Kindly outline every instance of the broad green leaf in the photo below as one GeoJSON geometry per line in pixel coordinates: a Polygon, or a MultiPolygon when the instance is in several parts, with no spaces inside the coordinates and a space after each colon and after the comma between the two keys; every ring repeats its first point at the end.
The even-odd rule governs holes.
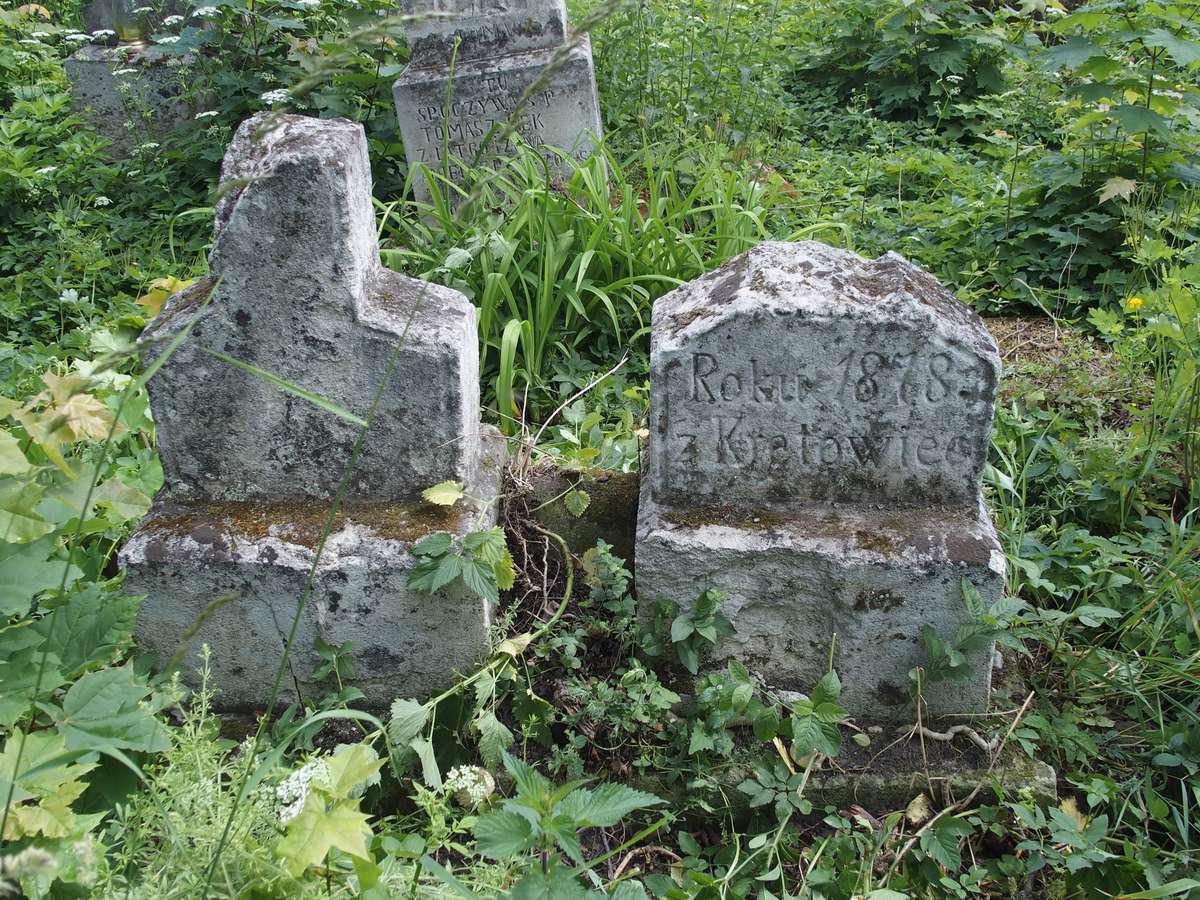
{"type": "MultiPolygon", "coordinates": [[[[0,543],[0,615],[6,617],[27,613],[33,598],[42,591],[58,587],[63,580],[65,561],[49,558],[56,552],[57,543],[54,537],[47,536],[30,543],[20,544],[0,543]]],[[[73,583],[80,571],[73,566],[68,574],[67,583],[73,583]]]]}
{"type": "Polygon", "coordinates": [[[836,725],[822,721],[815,716],[799,716],[792,719],[793,746],[792,750],[793,756],[798,758],[817,752],[829,757],[836,756],[840,748],[840,733],[836,725]]]}
{"type": "Polygon", "coordinates": [[[479,559],[489,564],[494,564],[502,560],[508,549],[504,532],[500,526],[495,528],[472,532],[466,535],[463,540],[463,548],[479,559]]]}
{"type": "Polygon", "coordinates": [[[24,475],[30,470],[31,466],[21,449],[20,443],[8,430],[0,430],[0,475],[24,475]]]}
{"type": "Polygon", "coordinates": [[[113,748],[143,752],[161,752],[172,747],[169,732],[142,701],[151,695],[152,689],[136,676],[130,664],[106,669],[84,675],[68,691],[56,723],[65,736],[68,749],[90,749],[105,751],[113,748]]]}
{"type": "Polygon", "coordinates": [[[1105,55],[1105,50],[1085,38],[1078,36],[1073,36],[1062,44],[1047,49],[1041,56],[1045,67],[1053,71],[1065,66],[1074,69],[1093,57],[1105,55]]]}
{"type": "Polygon", "coordinates": [[[497,587],[501,591],[511,590],[515,583],[515,564],[512,555],[506,548],[501,559],[494,564],[493,571],[497,587]]]}
{"type": "Polygon", "coordinates": [[[64,683],[58,658],[51,653],[42,653],[42,636],[26,621],[0,629],[0,725],[11,728],[29,707],[36,689],[38,699],[44,697],[64,683]]]}
{"type": "Polygon", "coordinates": [[[459,578],[462,574],[464,562],[462,558],[455,554],[446,554],[439,559],[435,568],[423,586],[432,594],[459,578]]]}
{"type": "Polygon", "coordinates": [[[430,710],[413,699],[397,699],[392,703],[390,720],[388,726],[388,735],[393,744],[400,749],[409,748],[412,743],[422,732],[428,720],[430,710]]]}
{"type": "MultiPolygon", "coordinates": [[[[43,730],[26,734],[13,796],[14,804],[10,811],[3,839],[9,840],[38,835],[52,839],[66,838],[79,828],[71,805],[89,786],[80,779],[95,767],[94,755],[79,757],[66,751],[61,734],[43,730]]],[[[0,755],[0,796],[7,798],[22,742],[22,734],[18,729],[9,736],[0,755]]]]}
{"type": "Polygon", "coordinates": [[[384,762],[370,745],[365,743],[357,743],[340,749],[326,760],[326,766],[329,772],[330,793],[339,798],[350,798],[359,796],[370,785],[379,782],[378,773],[384,762]]]}
{"type": "Polygon", "coordinates": [[[431,788],[440,789],[443,783],[440,769],[437,762],[432,743],[428,739],[422,738],[411,742],[410,747],[417,755],[422,765],[422,777],[426,785],[431,788]]]}
{"type": "Polygon", "coordinates": [[[520,796],[533,800],[537,800],[549,795],[552,789],[552,785],[547,778],[536,771],[532,766],[508,753],[502,752],[502,761],[505,768],[513,778],[520,796]]]}
{"type": "Polygon", "coordinates": [[[1137,182],[1133,180],[1119,176],[1114,176],[1107,179],[1099,192],[1098,203],[1102,204],[1115,197],[1119,197],[1124,200],[1129,200],[1137,186],[1137,182]]]}
{"type": "Polygon", "coordinates": [[[501,809],[488,812],[478,818],[473,829],[477,852],[495,859],[502,859],[522,853],[533,846],[533,826],[525,817],[513,812],[501,809]]]}
{"type": "Polygon", "coordinates": [[[286,392],[294,395],[361,428],[366,427],[367,421],[325,398],[254,366],[209,348],[204,348],[210,355],[245,371],[278,387],[286,392]]]}
{"type": "Polygon", "coordinates": [[[277,845],[276,852],[284,861],[289,872],[298,878],[308,867],[324,862],[331,849],[337,848],[355,858],[370,859],[366,841],[371,835],[367,816],[357,809],[357,802],[342,801],[327,809],[317,790],[311,790],[301,813],[288,824],[286,834],[277,845]]]}
{"type": "Polygon", "coordinates": [[[30,543],[54,530],[54,525],[35,512],[35,508],[42,498],[42,488],[34,482],[8,478],[0,479],[0,541],[11,543],[30,543]]]}
{"type": "Polygon", "coordinates": [[[1186,67],[1200,60],[1200,42],[1195,41],[1180,37],[1164,29],[1152,29],[1142,40],[1149,46],[1165,49],[1178,65],[1186,67]]]}
{"type": "Polygon", "coordinates": [[[475,593],[489,602],[496,603],[499,599],[498,587],[493,566],[478,559],[463,559],[461,576],[464,583],[475,593]]]}
{"type": "Polygon", "coordinates": [[[113,525],[119,525],[138,520],[145,515],[151,504],[150,498],[136,488],[128,485],[116,477],[108,479],[99,485],[93,495],[93,503],[105,506],[113,513],[107,517],[113,525]]]}
{"type": "Polygon", "coordinates": [[[488,768],[494,771],[499,769],[502,764],[502,755],[514,742],[514,737],[510,730],[489,710],[483,713],[476,722],[476,727],[479,734],[479,750],[485,764],[488,768]]]}
{"type": "Polygon", "coordinates": [[[1141,105],[1123,104],[1113,109],[1112,114],[1120,123],[1125,130],[1131,133],[1137,133],[1149,131],[1160,135],[1168,133],[1170,126],[1170,120],[1160,114],[1141,105]]]}
{"type": "Polygon", "coordinates": [[[665,802],[655,795],[615,783],[605,783],[593,789],[581,788],[574,791],[560,804],[560,808],[569,814],[582,826],[611,827],[631,812],[659,805],[665,802]]]}
{"type": "Polygon", "coordinates": [[[941,865],[952,871],[957,871],[961,864],[961,857],[959,846],[961,840],[972,832],[971,826],[956,816],[945,816],[934,824],[932,828],[923,834],[920,841],[920,846],[941,865]]]}
{"type": "Polygon", "coordinates": [[[464,485],[460,482],[448,480],[434,485],[423,490],[421,496],[427,502],[442,506],[452,506],[464,496],[464,485]]]}
{"type": "Polygon", "coordinates": [[[71,679],[86,668],[109,662],[130,641],[139,602],[138,598],[104,592],[98,584],[91,584],[82,590],[54,602],[55,612],[39,619],[32,627],[43,637],[43,645],[59,658],[63,672],[71,679]]]}
{"type": "Polygon", "coordinates": [[[426,537],[415,544],[411,550],[412,554],[418,556],[440,556],[447,552],[452,542],[452,536],[445,532],[437,532],[426,537]]]}
{"type": "Polygon", "coordinates": [[[811,697],[811,701],[814,707],[820,706],[827,703],[836,703],[840,696],[842,689],[840,679],[835,670],[830,670],[821,677],[814,688],[811,697]]]}
{"type": "Polygon", "coordinates": [[[590,497],[587,492],[577,489],[569,492],[564,496],[564,505],[571,514],[576,517],[581,517],[590,505],[590,497]]]}

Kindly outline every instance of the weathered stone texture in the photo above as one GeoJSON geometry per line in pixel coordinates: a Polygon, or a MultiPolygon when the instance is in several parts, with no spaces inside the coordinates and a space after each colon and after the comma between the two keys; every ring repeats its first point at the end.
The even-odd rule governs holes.
{"type": "MultiPolygon", "coordinates": [[[[552,51],[536,51],[459,63],[451,78],[446,67],[428,68],[409,67],[395,83],[393,90],[397,116],[410,166],[420,163],[439,173],[445,168],[452,181],[461,182],[464,174],[458,162],[486,164],[514,151],[514,142],[497,137],[511,118],[521,139],[534,148],[541,148],[554,169],[563,171],[563,160],[547,148],[564,151],[577,161],[589,157],[602,130],[590,47],[585,40],[579,47],[552,51]],[[446,81],[451,81],[448,105],[446,81]],[[547,70],[553,66],[553,75],[546,77],[547,70]]],[[[414,180],[419,196],[429,197],[424,179],[414,180]]]]}
{"type": "Polygon", "coordinates": [[[535,50],[552,49],[563,45],[566,38],[566,12],[563,0],[401,0],[403,14],[417,17],[405,26],[411,59],[417,66],[429,66],[448,63],[454,51],[455,39],[459,40],[456,59],[461,62],[535,50]]]}
{"type": "Polygon", "coordinates": [[[764,243],[712,273],[659,299],[653,311],[651,456],[655,496],[665,502],[799,510],[814,502],[923,506],[973,504],[986,453],[999,367],[998,350],[978,318],[927,274],[892,252],[874,261],[814,242],[764,243]]]}
{"type": "MultiPolygon", "coordinates": [[[[651,353],[651,434],[641,491],[636,548],[636,583],[643,617],[661,599],[689,608],[701,591],[714,586],[729,595],[724,610],[737,631],[716,649],[715,662],[737,657],[772,688],[808,692],[829,666],[830,648],[844,687],[843,702],[854,716],[887,720],[912,716],[908,671],[927,661],[920,633],[929,624],[948,642],[969,618],[961,583],[970,581],[987,605],[1003,596],[1004,556],[979,492],[1000,369],[997,348],[979,318],[927,274],[892,252],[874,261],[814,242],[762,244],[706,276],[659,299],[654,305],[651,353]]],[[[979,712],[987,707],[993,651],[989,646],[973,653],[969,680],[927,682],[922,695],[931,716],[979,712]]]]}
{"type": "Polygon", "coordinates": [[[250,364],[365,417],[378,386],[386,379],[397,342],[404,341],[354,473],[350,496],[385,502],[412,500],[425,487],[445,479],[466,480],[475,462],[479,426],[477,337],[474,307],[457,291],[390,272],[379,265],[365,140],[360,124],[283,115],[277,127],[263,132],[270,119],[261,115],[242,124],[228,152],[222,182],[231,187],[217,206],[210,278],[191,291],[172,298],[147,332],[147,338],[167,340],[191,322],[193,332],[150,384],[168,493],[176,499],[325,498],[332,496],[360,427],[210,354],[211,350],[250,364]],[[209,305],[201,309],[202,294],[213,291],[209,305]]]}
{"type": "Polygon", "coordinates": [[[190,121],[196,111],[185,96],[190,58],[168,54],[152,46],[128,45],[113,47],[91,45],[81,48],[64,62],[75,109],[102,136],[113,142],[107,153],[115,157],[127,157],[135,146],[147,141],[158,140],[190,121]]]}

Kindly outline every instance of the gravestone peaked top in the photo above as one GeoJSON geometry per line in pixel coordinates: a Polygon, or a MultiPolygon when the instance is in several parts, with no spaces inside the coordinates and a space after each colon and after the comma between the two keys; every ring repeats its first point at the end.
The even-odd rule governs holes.
{"type": "Polygon", "coordinates": [[[563,0],[401,0],[402,13],[416,17],[406,28],[412,63],[418,66],[446,65],[452,57],[456,38],[459,42],[456,59],[461,62],[535,50],[551,49],[564,45],[566,37],[566,12],[563,0]]]}
{"type": "Polygon", "coordinates": [[[985,462],[1000,364],[997,349],[980,318],[927,274],[893,252],[872,261],[816,242],[764,243],[713,272],[659,299],[653,308],[651,457],[655,498],[662,503],[797,511],[814,504],[878,507],[976,507],[980,475],[985,462]]]}
{"type": "Polygon", "coordinates": [[[380,383],[388,381],[351,483],[350,497],[390,503],[415,498],[423,488],[446,479],[470,481],[479,453],[478,367],[475,310],[459,292],[392,273],[380,265],[370,190],[370,171],[363,127],[350,121],[259,115],[241,124],[228,150],[222,169],[222,194],[217,206],[209,277],[169,300],[146,334],[167,340],[190,322],[193,332],[157,375],[150,389],[168,495],[175,499],[238,500],[331,497],[351,453],[360,426],[214,355],[232,357],[332,402],[362,419],[380,383]],[[388,366],[400,341],[403,345],[389,380],[388,366]],[[216,288],[207,308],[201,303],[216,288]]]}

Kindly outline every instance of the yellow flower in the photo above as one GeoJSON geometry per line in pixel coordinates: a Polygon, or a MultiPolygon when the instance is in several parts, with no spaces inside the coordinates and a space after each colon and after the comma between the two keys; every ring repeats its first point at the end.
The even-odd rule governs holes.
{"type": "Polygon", "coordinates": [[[1133,296],[1127,300],[1126,307],[1130,312],[1139,310],[1144,304],[1143,298],[1139,296],[1133,296]]]}

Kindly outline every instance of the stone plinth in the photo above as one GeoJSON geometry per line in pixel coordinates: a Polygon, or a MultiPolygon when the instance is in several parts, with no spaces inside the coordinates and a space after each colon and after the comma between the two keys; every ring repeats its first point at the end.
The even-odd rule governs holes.
{"type": "Polygon", "coordinates": [[[566,39],[566,14],[564,0],[419,0],[401,0],[403,14],[416,17],[405,28],[412,62],[419,66],[434,66],[449,62],[458,39],[456,58],[459,62],[563,46],[566,39]]]}
{"type": "MultiPolygon", "coordinates": [[[[715,663],[736,657],[769,686],[807,693],[829,666],[830,647],[844,688],[843,704],[855,716],[887,720],[912,716],[908,672],[927,664],[920,633],[929,624],[948,642],[969,618],[961,584],[965,578],[978,590],[986,606],[1000,598],[1004,585],[1004,557],[979,490],[1000,370],[998,353],[980,318],[924,272],[891,252],[874,261],[814,242],[763,244],[654,303],[651,350],[651,437],[643,469],[636,552],[636,585],[643,616],[649,617],[657,600],[670,600],[686,609],[703,590],[716,586],[729,596],[724,611],[738,632],[715,649],[715,663]]],[[[990,646],[974,650],[968,681],[925,683],[923,697],[929,715],[981,713],[987,706],[993,652],[990,646]]]]}
{"type": "Polygon", "coordinates": [[[112,47],[89,45],[80,49],[64,62],[76,112],[93,126],[100,135],[113,142],[108,153],[115,157],[127,157],[134,147],[146,141],[159,140],[183,124],[190,122],[196,111],[186,98],[189,58],[165,53],[160,49],[145,45],[127,45],[112,47]]]}
{"type": "Polygon", "coordinates": [[[503,449],[497,434],[479,422],[478,347],[475,310],[463,294],[389,272],[379,262],[365,133],[350,121],[261,115],[242,123],[225,157],[208,277],[169,299],[142,338],[154,351],[187,334],[148,386],[167,487],[121,553],[129,592],[146,595],[135,630],[139,644],[166,661],[185,643],[184,675],[192,673],[200,643],[211,644],[218,708],[251,708],[264,703],[318,545],[322,521],[340,483],[376,394],[383,391],[348,485],[341,515],[316,567],[314,590],[300,621],[284,698],[313,699],[317,638],[335,646],[351,640],[356,685],[372,706],[436,689],[487,654],[488,604],[456,582],[431,596],[408,589],[412,544],[438,531],[456,537],[494,525],[503,449]],[[451,512],[420,501],[421,490],[445,479],[465,483],[468,498],[451,512]]]}
{"type": "MultiPolygon", "coordinates": [[[[138,646],[164,663],[178,653],[185,676],[199,668],[201,645],[212,647],[211,677],[220,692],[215,705],[222,710],[255,710],[266,701],[319,541],[325,509],[316,504],[201,501],[183,504],[160,500],[122,549],[121,560],[127,568],[126,590],[147,596],[140,609],[135,635],[138,646]]],[[[398,696],[422,696],[450,685],[456,671],[468,671],[488,653],[489,605],[458,583],[432,596],[410,590],[406,581],[413,565],[412,544],[433,532],[447,531],[459,539],[468,532],[496,524],[494,506],[482,513],[472,508],[453,510],[415,502],[389,505],[349,504],[327,540],[289,661],[280,702],[315,701],[330,690],[330,683],[315,684],[310,676],[323,664],[315,649],[318,637],[334,646],[353,641],[354,685],[364,692],[366,705],[381,710],[398,696]]],[[[492,499],[499,483],[500,441],[497,433],[470,492],[481,499],[492,499]]]]}

